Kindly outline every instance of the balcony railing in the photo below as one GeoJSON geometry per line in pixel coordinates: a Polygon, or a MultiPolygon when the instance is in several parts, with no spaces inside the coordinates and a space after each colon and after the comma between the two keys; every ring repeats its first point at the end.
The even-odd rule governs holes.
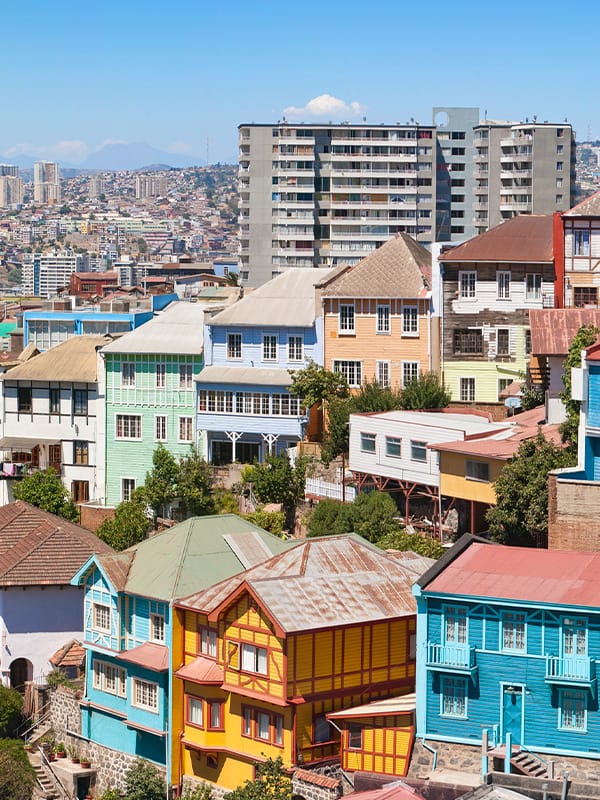
{"type": "Polygon", "coordinates": [[[475,647],[467,644],[440,644],[429,642],[427,644],[427,667],[433,670],[449,672],[473,673],[477,670],[476,662],[475,647]]]}
{"type": "Polygon", "coordinates": [[[567,685],[581,686],[590,688],[595,684],[596,676],[595,661],[589,657],[559,657],[547,655],[546,660],[546,682],[567,685]]]}

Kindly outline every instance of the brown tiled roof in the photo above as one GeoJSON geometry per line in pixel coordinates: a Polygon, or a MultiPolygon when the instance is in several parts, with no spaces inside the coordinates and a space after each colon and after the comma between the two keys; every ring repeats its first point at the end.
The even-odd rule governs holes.
{"type": "Polygon", "coordinates": [[[327,281],[322,294],[326,297],[363,298],[416,298],[425,296],[431,285],[431,253],[406,234],[402,233],[388,241],[354,266],[342,272],[339,276],[327,281]]]}
{"type": "Polygon", "coordinates": [[[583,326],[593,325],[600,329],[600,309],[581,309],[569,308],[567,309],[534,309],[529,312],[532,354],[536,356],[566,356],[573,340],[579,329],[583,326]]]}
{"type": "Polygon", "coordinates": [[[338,779],[319,774],[310,770],[298,769],[294,771],[294,778],[303,782],[311,784],[320,787],[330,789],[337,789],[340,783],[338,779]]]}
{"type": "Polygon", "coordinates": [[[34,507],[27,503],[18,500],[0,508],[0,586],[63,585],[68,584],[73,576],[93,553],[113,553],[112,549],[94,534],[82,527],[34,507]]]}
{"type": "Polygon", "coordinates": [[[52,665],[57,668],[76,667],[82,667],[85,660],[85,650],[79,641],[75,640],[71,640],[60,648],[57,652],[52,655],[49,660],[52,665]]]}
{"type": "Polygon", "coordinates": [[[575,217],[579,216],[584,217],[600,217],[600,191],[597,191],[585,199],[569,210],[563,213],[562,217],[575,217]]]}
{"type": "Polygon", "coordinates": [[[465,262],[482,262],[551,263],[553,259],[553,215],[520,215],[498,225],[490,230],[471,239],[461,245],[450,249],[438,258],[442,263],[465,262]]]}

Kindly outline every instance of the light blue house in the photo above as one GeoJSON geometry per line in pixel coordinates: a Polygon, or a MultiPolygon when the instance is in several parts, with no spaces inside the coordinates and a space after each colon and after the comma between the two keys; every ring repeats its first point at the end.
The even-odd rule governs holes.
{"type": "Polygon", "coordinates": [[[330,270],[292,268],[279,275],[212,318],[207,324],[204,339],[204,368],[197,378],[198,394],[198,432],[205,436],[205,452],[212,463],[221,464],[235,461],[252,462],[255,458],[262,461],[267,454],[275,454],[295,445],[303,438],[308,419],[307,411],[302,405],[299,398],[291,396],[287,389],[291,382],[288,370],[302,369],[311,360],[323,364],[323,320],[321,299],[315,284],[331,274],[330,270]]]}
{"type": "Polygon", "coordinates": [[[81,703],[81,736],[91,742],[166,766],[168,784],[170,764],[170,696],[172,640],[173,632],[172,601],[210,586],[287,549],[291,545],[233,514],[190,519],[158,534],[121,553],[91,556],[73,578],[72,584],[84,586],[84,645],[87,651],[85,693],[81,703]]]}
{"type": "Polygon", "coordinates": [[[546,773],[548,761],[557,757],[600,760],[600,721],[596,672],[600,649],[600,553],[557,551],[501,546],[465,535],[413,586],[417,601],[417,735],[435,749],[435,741],[481,746],[487,731],[489,745],[505,745],[512,771],[541,775],[546,773]]]}

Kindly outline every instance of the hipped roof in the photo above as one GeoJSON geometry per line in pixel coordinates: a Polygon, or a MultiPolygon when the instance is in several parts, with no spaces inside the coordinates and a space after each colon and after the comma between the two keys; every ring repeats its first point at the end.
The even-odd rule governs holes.
{"type": "Polygon", "coordinates": [[[566,356],[575,336],[581,327],[592,325],[600,329],[600,309],[562,308],[564,309],[530,309],[529,315],[531,338],[531,351],[534,356],[566,356]]]}
{"type": "Polygon", "coordinates": [[[23,364],[14,367],[0,377],[6,380],[58,381],[70,382],[93,383],[97,381],[97,350],[107,343],[108,338],[104,336],[81,335],[72,337],[42,353],[31,358],[23,364]]]}
{"type": "Polygon", "coordinates": [[[440,255],[439,261],[443,263],[472,262],[533,263],[551,263],[554,257],[553,250],[553,215],[520,215],[510,219],[460,245],[452,248],[440,255]]]}

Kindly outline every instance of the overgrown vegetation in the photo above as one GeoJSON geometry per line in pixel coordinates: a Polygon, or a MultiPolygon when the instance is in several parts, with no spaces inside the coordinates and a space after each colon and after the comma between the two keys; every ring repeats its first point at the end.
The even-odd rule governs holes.
{"type": "Polygon", "coordinates": [[[580,402],[572,398],[572,384],[571,369],[581,367],[581,351],[594,344],[600,332],[594,325],[587,325],[580,328],[572,342],[566,359],[563,363],[563,372],[562,377],[563,389],[560,393],[560,398],[565,406],[566,414],[566,420],[560,425],[560,432],[563,440],[570,448],[576,452],[577,448],[580,411],[580,402]]]}
{"type": "Polygon", "coordinates": [[[144,540],[152,527],[152,522],[147,513],[147,506],[143,490],[136,490],[130,500],[121,502],[116,508],[114,518],[103,521],[96,532],[98,537],[115,549],[119,551],[126,549],[144,540]]]}
{"type": "Polygon", "coordinates": [[[20,693],[15,689],[4,686],[0,684],[0,738],[9,738],[13,736],[22,720],[23,706],[23,699],[20,693]]]}
{"type": "Polygon", "coordinates": [[[22,742],[17,739],[0,739],[0,800],[31,800],[35,779],[35,773],[30,763],[22,742]]]}
{"type": "Polygon", "coordinates": [[[293,467],[286,452],[278,455],[268,455],[263,463],[256,462],[251,466],[245,469],[242,475],[244,482],[251,483],[253,491],[257,499],[263,503],[276,503],[282,505],[286,513],[290,513],[304,496],[306,471],[308,462],[306,458],[298,457],[293,467]]]}
{"type": "Polygon", "coordinates": [[[263,763],[255,764],[256,774],[256,779],[252,781],[246,781],[244,785],[225,795],[226,800],[292,800],[292,787],[291,780],[284,768],[282,757],[275,759],[269,758],[263,763]]]}

